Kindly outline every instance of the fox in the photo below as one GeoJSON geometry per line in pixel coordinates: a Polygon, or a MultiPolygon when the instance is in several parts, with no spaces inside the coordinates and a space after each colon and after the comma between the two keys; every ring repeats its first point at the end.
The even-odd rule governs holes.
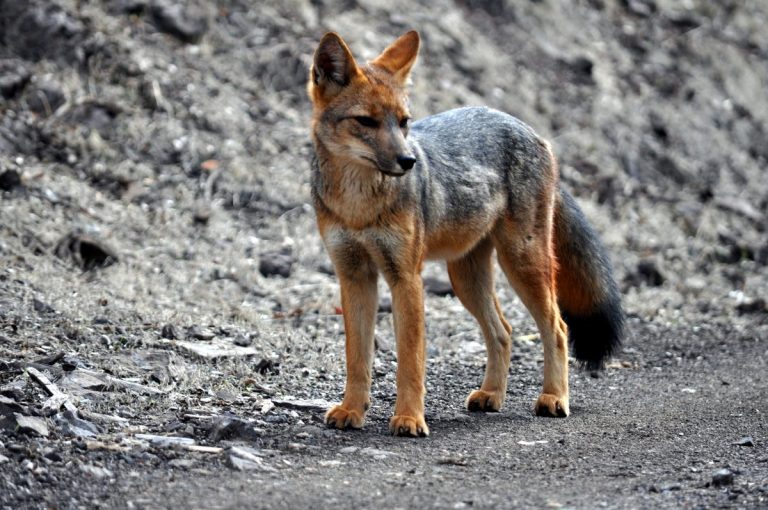
{"type": "Polygon", "coordinates": [[[319,232],[339,282],[345,335],[346,379],[342,401],[325,413],[326,426],[339,429],[362,429],[369,408],[379,276],[383,277],[391,291],[396,357],[396,399],[388,430],[396,436],[423,437],[430,435],[425,418],[425,319],[422,271],[425,260],[444,260],[454,294],[478,323],[486,345],[487,361],[481,386],[467,395],[467,411],[499,412],[505,399],[511,357],[512,329],[503,314],[495,289],[493,258],[494,253],[504,275],[536,323],[543,347],[543,388],[532,410],[537,416],[564,417],[569,415],[569,344],[577,363],[596,371],[622,344],[624,321],[620,295],[606,250],[571,194],[560,185],[558,165],[550,143],[538,136],[531,127],[509,114],[486,107],[461,107],[414,121],[409,110],[408,88],[421,43],[418,31],[408,31],[372,60],[360,65],[341,36],[331,31],[322,37],[313,55],[307,88],[312,107],[310,132],[314,150],[311,167],[311,192],[319,232]]]}

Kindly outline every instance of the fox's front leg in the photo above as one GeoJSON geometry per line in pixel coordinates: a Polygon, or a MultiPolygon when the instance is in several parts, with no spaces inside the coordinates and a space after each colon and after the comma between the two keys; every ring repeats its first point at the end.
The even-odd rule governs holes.
{"type": "Polygon", "coordinates": [[[356,260],[343,259],[336,263],[336,270],[340,279],[342,305],[346,336],[346,358],[347,376],[343,402],[328,410],[325,419],[327,425],[341,429],[348,428],[361,428],[364,422],[365,414],[370,405],[371,370],[374,350],[374,335],[375,317],[378,305],[377,286],[377,272],[375,266],[360,253],[356,260]],[[356,267],[346,267],[347,262],[356,267]]]}
{"type": "Polygon", "coordinates": [[[405,277],[401,277],[391,285],[392,296],[393,316],[397,347],[397,396],[394,414],[390,421],[390,430],[394,435],[421,437],[429,435],[429,430],[424,419],[425,373],[425,359],[426,353],[424,323],[423,284],[419,273],[405,277]]]}

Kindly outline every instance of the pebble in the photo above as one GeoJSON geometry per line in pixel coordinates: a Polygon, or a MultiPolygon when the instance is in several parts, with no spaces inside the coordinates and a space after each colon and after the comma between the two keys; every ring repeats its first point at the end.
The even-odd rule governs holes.
{"type": "Polygon", "coordinates": [[[321,399],[272,399],[272,401],[276,406],[285,408],[309,411],[324,411],[328,409],[332,406],[331,402],[321,399]]]}
{"type": "Polygon", "coordinates": [[[191,459],[183,459],[173,459],[168,462],[170,466],[181,469],[189,469],[194,465],[194,461],[191,459]]]}
{"type": "Polygon", "coordinates": [[[76,416],[71,411],[66,411],[55,416],[55,421],[64,434],[74,436],[81,438],[89,437],[93,437],[100,433],[99,428],[94,424],[88,421],[82,419],[76,416]]]}
{"type": "Polygon", "coordinates": [[[239,471],[254,471],[254,470],[271,472],[276,470],[265,463],[259,451],[252,448],[244,447],[233,447],[226,451],[226,463],[232,468],[239,471]]]}
{"type": "Polygon", "coordinates": [[[738,446],[742,446],[753,447],[754,445],[754,441],[752,437],[750,436],[745,436],[734,442],[731,444],[738,446]]]}
{"type": "Polygon", "coordinates": [[[713,474],[712,481],[713,486],[723,486],[732,484],[734,480],[734,474],[730,470],[726,469],[720,469],[713,474]]]}
{"type": "Polygon", "coordinates": [[[66,97],[60,85],[52,82],[48,82],[39,85],[26,93],[27,100],[30,110],[42,116],[46,117],[51,115],[63,105],[66,101],[66,97]]]}
{"type": "Polygon", "coordinates": [[[213,442],[217,442],[223,440],[238,440],[255,441],[263,436],[264,430],[257,428],[250,422],[235,416],[220,416],[215,419],[209,428],[208,433],[208,439],[213,442]]]}
{"type": "Polygon", "coordinates": [[[165,0],[155,0],[151,9],[153,20],[158,29],[175,37],[185,43],[195,43],[199,42],[208,30],[208,21],[203,11],[187,3],[178,3],[165,0]]]}
{"type": "Polygon", "coordinates": [[[0,465],[1,465],[9,461],[10,459],[7,457],[1,454],[0,455],[0,465]]]}
{"type": "Polygon", "coordinates": [[[744,300],[737,304],[736,309],[740,314],[759,313],[768,313],[768,306],[763,298],[745,298],[744,300]]]}
{"type": "Polygon", "coordinates": [[[423,280],[424,290],[428,293],[433,295],[442,297],[447,296],[455,296],[454,292],[450,282],[443,279],[431,277],[425,277],[423,280]]]}
{"type": "Polygon", "coordinates": [[[196,325],[193,325],[187,329],[186,336],[193,339],[204,341],[208,341],[212,340],[216,335],[211,332],[203,329],[196,325]]]}
{"type": "Polygon", "coordinates": [[[12,98],[22,90],[30,80],[31,74],[22,61],[13,59],[0,60],[0,94],[7,99],[12,98]]]}
{"type": "Polygon", "coordinates": [[[261,255],[259,262],[259,271],[264,277],[279,276],[286,278],[290,276],[295,259],[289,249],[285,249],[275,252],[266,252],[261,255]]]}
{"type": "Polygon", "coordinates": [[[48,304],[37,298],[33,298],[33,307],[35,311],[41,314],[45,314],[54,313],[55,309],[48,304]]]}
{"type": "Polygon", "coordinates": [[[238,457],[230,454],[226,457],[227,463],[231,468],[240,471],[274,471],[274,469],[264,464],[263,461],[256,462],[238,457]]]}
{"type": "Polygon", "coordinates": [[[177,331],[175,326],[171,324],[167,324],[162,327],[161,333],[161,337],[165,339],[174,340],[179,338],[179,335],[177,331]]]}
{"type": "Polygon", "coordinates": [[[21,177],[17,171],[12,169],[10,169],[0,173],[0,190],[6,191],[10,191],[22,185],[21,177]]]}
{"type": "Polygon", "coordinates": [[[90,464],[84,464],[79,466],[82,472],[95,478],[109,478],[114,476],[112,472],[108,469],[100,467],[90,464]]]}
{"type": "Polygon", "coordinates": [[[209,343],[194,342],[177,340],[175,345],[180,348],[203,358],[211,359],[233,357],[247,357],[257,354],[256,348],[250,347],[244,347],[233,345],[226,340],[213,340],[209,343]]]}
{"type": "Polygon", "coordinates": [[[244,347],[248,347],[253,343],[253,339],[251,335],[238,334],[233,338],[233,343],[238,346],[244,347]]]}
{"type": "Polygon", "coordinates": [[[380,460],[392,456],[396,456],[396,453],[371,447],[367,447],[360,450],[360,454],[369,456],[380,460]]]}
{"type": "Polygon", "coordinates": [[[48,427],[44,420],[36,417],[24,416],[14,412],[14,416],[16,420],[16,427],[19,431],[27,434],[32,433],[40,436],[47,437],[49,433],[48,427]]]}

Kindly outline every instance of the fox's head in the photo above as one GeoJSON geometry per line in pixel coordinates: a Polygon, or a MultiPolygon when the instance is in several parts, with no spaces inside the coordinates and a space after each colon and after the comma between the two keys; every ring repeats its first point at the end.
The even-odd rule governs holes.
{"type": "Polygon", "coordinates": [[[358,65],[342,38],[337,33],[327,33],[321,40],[315,53],[307,90],[313,105],[312,130],[315,144],[324,146],[333,157],[395,176],[402,176],[415,165],[416,159],[406,143],[410,119],[406,88],[411,70],[417,58],[420,40],[417,31],[410,31],[399,38],[373,60],[362,66],[358,65]]]}

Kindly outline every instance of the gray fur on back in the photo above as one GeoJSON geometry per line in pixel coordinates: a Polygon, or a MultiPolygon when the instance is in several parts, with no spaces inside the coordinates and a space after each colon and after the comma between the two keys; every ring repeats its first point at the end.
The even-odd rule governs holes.
{"type": "Polygon", "coordinates": [[[408,179],[414,179],[406,189],[421,194],[420,200],[426,228],[430,231],[444,221],[458,221],[483,212],[492,204],[501,202],[514,217],[515,210],[526,210],[545,187],[546,175],[540,169],[548,167],[548,153],[543,143],[530,127],[511,115],[485,107],[466,107],[448,111],[422,119],[413,123],[408,140],[418,160],[408,179]]]}

